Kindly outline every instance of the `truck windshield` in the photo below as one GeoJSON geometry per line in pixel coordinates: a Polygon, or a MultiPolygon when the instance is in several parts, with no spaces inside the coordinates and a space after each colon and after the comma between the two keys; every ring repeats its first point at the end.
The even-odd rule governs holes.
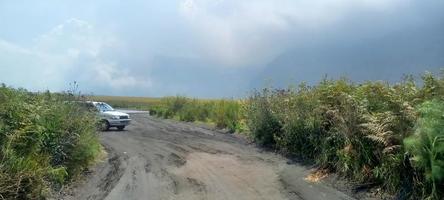
{"type": "Polygon", "coordinates": [[[105,103],[99,103],[95,104],[96,107],[99,111],[104,112],[109,111],[113,111],[114,109],[109,105],[105,103]]]}

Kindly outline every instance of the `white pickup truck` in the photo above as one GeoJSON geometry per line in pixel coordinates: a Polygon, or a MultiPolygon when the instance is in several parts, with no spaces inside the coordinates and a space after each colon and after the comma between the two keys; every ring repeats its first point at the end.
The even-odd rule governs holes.
{"type": "Polygon", "coordinates": [[[119,130],[124,130],[125,126],[129,125],[131,120],[129,115],[125,113],[114,110],[111,106],[106,103],[102,102],[87,101],[86,103],[89,108],[93,108],[94,110],[98,111],[98,116],[100,119],[100,129],[103,131],[109,130],[110,127],[115,127],[119,130]]]}

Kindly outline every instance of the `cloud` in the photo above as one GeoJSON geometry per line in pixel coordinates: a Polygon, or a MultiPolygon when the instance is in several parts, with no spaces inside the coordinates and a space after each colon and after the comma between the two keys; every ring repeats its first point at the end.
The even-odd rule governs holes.
{"type": "Polygon", "coordinates": [[[319,0],[306,1],[284,0],[245,0],[241,1],[235,0],[183,0],[179,7],[180,12],[185,18],[196,36],[198,43],[202,49],[201,54],[223,65],[230,66],[250,66],[268,62],[291,46],[290,41],[296,38],[308,35],[312,32],[320,32],[331,27],[332,24],[339,23],[343,20],[349,18],[350,14],[359,10],[364,10],[379,13],[389,12],[399,4],[400,0],[365,0],[361,1],[349,0],[331,0],[327,1],[319,0]]]}
{"type": "Polygon", "coordinates": [[[340,73],[339,66],[346,65],[345,71],[350,71],[351,76],[360,73],[359,79],[370,74],[383,74],[390,69],[401,73],[407,70],[401,66],[409,65],[442,66],[443,28],[443,0],[420,1],[416,0],[213,0],[134,1],[123,3],[119,0],[102,0],[83,2],[69,0],[46,3],[38,2],[3,1],[0,8],[0,81],[13,86],[37,90],[47,89],[63,90],[74,80],[80,83],[81,90],[98,94],[152,96],[186,94],[204,97],[219,97],[242,93],[250,89],[249,82],[264,71],[264,77],[270,77],[271,72],[282,71],[273,79],[280,80],[287,76],[300,75],[301,79],[308,81],[317,79],[327,72],[340,73]],[[373,65],[388,66],[387,70],[375,69],[373,65]]]}
{"type": "Polygon", "coordinates": [[[56,26],[46,33],[35,38],[33,44],[28,47],[22,47],[0,39],[0,59],[2,62],[0,68],[1,73],[0,76],[1,80],[9,84],[25,87],[34,90],[50,89],[51,90],[64,90],[70,81],[77,81],[85,91],[91,92],[98,88],[102,91],[111,92],[123,92],[133,88],[145,89],[151,87],[151,83],[147,77],[139,78],[130,73],[130,69],[123,65],[119,64],[117,59],[109,59],[115,55],[111,55],[109,49],[123,48],[124,44],[112,35],[98,29],[93,25],[85,21],[73,18],[68,20],[61,24],[56,26]]]}

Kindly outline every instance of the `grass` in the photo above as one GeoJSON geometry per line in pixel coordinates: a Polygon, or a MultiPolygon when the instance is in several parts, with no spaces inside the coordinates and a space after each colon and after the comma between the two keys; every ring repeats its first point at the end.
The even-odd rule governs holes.
{"type": "Polygon", "coordinates": [[[193,122],[197,121],[212,124],[221,129],[227,128],[230,132],[242,131],[245,127],[243,123],[242,110],[242,101],[224,99],[214,100],[204,100],[189,98],[181,96],[174,97],[165,97],[161,99],[159,104],[150,108],[150,113],[153,115],[164,118],[171,118],[182,121],[193,122]]]}
{"type": "Polygon", "coordinates": [[[50,196],[52,190],[60,187],[64,184],[75,178],[86,168],[95,161],[101,150],[101,146],[96,133],[96,120],[95,115],[70,102],[79,99],[70,94],[32,93],[22,89],[14,89],[1,85],[0,90],[0,199],[42,199],[50,196]]]}
{"type": "Polygon", "coordinates": [[[417,128],[414,134],[403,141],[407,150],[413,155],[412,159],[414,163],[425,175],[422,183],[426,186],[420,187],[423,189],[422,194],[426,195],[434,199],[439,199],[440,195],[442,195],[442,191],[444,179],[444,102],[435,100],[431,101],[428,101],[422,104],[419,108],[420,115],[417,128]]]}
{"type": "Polygon", "coordinates": [[[89,96],[88,99],[94,101],[100,101],[109,103],[112,106],[118,108],[138,109],[139,110],[150,110],[152,107],[160,104],[161,98],[142,97],[138,97],[116,96],[89,96]]]}
{"type": "Polygon", "coordinates": [[[317,163],[320,169],[336,172],[354,182],[365,183],[376,183],[385,191],[396,195],[401,198],[422,199],[442,199],[444,184],[444,142],[443,138],[444,96],[444,76],[435,76],[427,72],[422,78],[422,84],[418,85],[412,77],[406,77],[402,82],[395,84],[390,84],[383,82],[369,82],[357,84],[346,79],[334,80],[325,79],[315,86],[308,86],[304,84],[286,89],[277,89],[267,88],[253,93],[246,102],[245,114],[250,136],[259,144],[271,147],[287,155],[299,157],[305,160],[317,163]]]}

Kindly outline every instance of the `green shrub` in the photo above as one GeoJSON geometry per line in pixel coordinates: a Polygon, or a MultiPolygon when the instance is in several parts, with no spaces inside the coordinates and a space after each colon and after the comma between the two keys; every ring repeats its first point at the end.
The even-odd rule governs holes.
{"type": "Polygon", "coordinates": [[[246,110],[247,116],[247,123],[252,136],[258,144],[266,146],[274,146],[276,142],[274,137],[281,133],[282,126],[275,114],[271,108],[272,100],[271,92],[267,89],[265,89],[261,92],[256,92],[250,97],[248,101],[249,103],[246,110]]]}
{"type": "Polygon", "coordinates": [[[437,77],[433,75],[433,74],[429,72],[425,73],[422,77],[423,82],[423,86],[420,91],[419,98],[421,98],[423,101],[428,100],[437,99],[444,100],[444,68],[442,71],[441,77],[437,77]]]}
{"type": "Polygon", "coordinates": [[[201,100],[178,96],[174,97],[166,97],[161,99],[159,105],[153,106],[150,110],[150,114],[158,117],[167,118],[174,118],[181,121],[191,122],[198,121],[211,123],[215,124],[217,128],[227,128],[231,132],[233,132],[241,130],[241,106],[239,102],[232,100],[201,100]]]}
{"type": "Polygon", "coordinates": [[[278,89],[265,89],[259,92],[254,92],[246,102],[245,118],[251,136],[257,143],[267,146],[271,146],[283,153],[296,156],[304,160],[315,162],[322,168],[338,172],[354,181],[365,183],[378,183],[382,188],[391,193],[398,192],[405,196],[414,195],[410,198],[423,198],[430,197],[436,199],[442,198],[442,192],[436,192],[438,187],[443,188],[441,167],[433,167],[423,165],[432,163],[439,166],[444,162],[441,153],[435,153],[434,161],[429,160],[417,165],[414,171],[405,155],[406,149],[414,153],[414,158],[423,160],[430,156],[431,152],[441,152],[441,139],[436,139],[437,146],[432,146],[429,137],[413,136],[409,139],[403,140],[414,132],[416,123],[416,135],[432,134],[430,123],[435,123],[434,134],[438,134],[437,130],[442,130],[444,108],[435,106],[435,115],[429,110],[429,118],[424,114],[429,101],[433,99],[433,105],[437,104],[442,105],[444,101],[444,78],[427,73],[422,78],[423,84],[419,87],[411,76],[407,76],[399,83],[392,85],[382,82],[366,82],[362,84],[355,84],[345,79],[333,80],[324,79],[317,85],[311,87],[304,84],[284,90],[278,89]],[[422,188],[423,194],[414,193],[415,188],[422,188]],[[418,121],[418,111],[422,119],[418,121]],[[411,186],[413,178],[416,186],[411,186]],[[424,102],[422,107],[414,108],[424,102]],[[420,145],[422,142],[429,146],[420,145]]]}
{"type": "Polygon", "coordinates": [[[407,138],[404,141],[407,151],[413,155],[413,163],[416,168],[424,173],[423,179],[425,180],[423,187],[423,194],[432,199],[439,199],[443,192],[442,188],[444,188],[444,102],[437,100],[430,101],[425,101],[419,108],[420,117],[417,123],[415,134],[407,138]]]}
{"type": "Polygon", "coordinates": [[[336,172],[356,182],[378,184],[383,189],[391,193],[398,193],[406,198],[409,194],[411,199],[424,198],[440,199],[444,195],[436,188],[443,188],[442,172],[442,140],[440,135],[434,144],[429,137],[441,134],[444,108],[440,107],[444,101],[444,70],[442,76],[436,76],[428,72],[422,76],[422,84],[417,84],[412,76],[405,76],[401,82],[394,84],[378,81],[356,84],[344,78],[337,80],[323,79],[319,84],[312,86],[304,84],[286,89],[267,89],[253,92],[245,101],[211,100],[199,100],[182,97],[172,97],[164,99],[163,103],[153,113],[168,118],[178,118],[184,121],[203,121],[215,123],[218,128],[227,128],[233,131],[245,130],[253,140],[260,145],[271,147],[286,155],[296,156],[306,161],[317,163],[320,168],[336,172]],[[414,170],[408,159],[406,151],[414,155],[414,170]],[[414,132],[414,135],[405,140],[414,132]]]}
{"type": "Polygon", "coordinates": [[[311,159],[317,156],[320,150],[319,145],[321,134],[321,117],[319,107],[319,103],[311,87],[301,83],[297,88],[293,88],[286,90],[275,90],[271,96],[271,107],[273,115],[278,119],[279,123],[282,127],[279,132],[274,134],[274,139],[276,142],[276,147],[286,154],[296,156],[307,159],[311,159]]]}
{"type": "Polygon", "coordinates": [[[77,175],[95,159],[101,149],[96,133],[96,120],[93,114],[88,112],[69,102],[74,95],[58,95],[47,93],[40,94],[36,93],[31,93],[21,89],[17,90],[3,86],[0,90],[0,196],[9,199],[38,199],[49,195],[51,188],[59,186],[77,175]]]}

